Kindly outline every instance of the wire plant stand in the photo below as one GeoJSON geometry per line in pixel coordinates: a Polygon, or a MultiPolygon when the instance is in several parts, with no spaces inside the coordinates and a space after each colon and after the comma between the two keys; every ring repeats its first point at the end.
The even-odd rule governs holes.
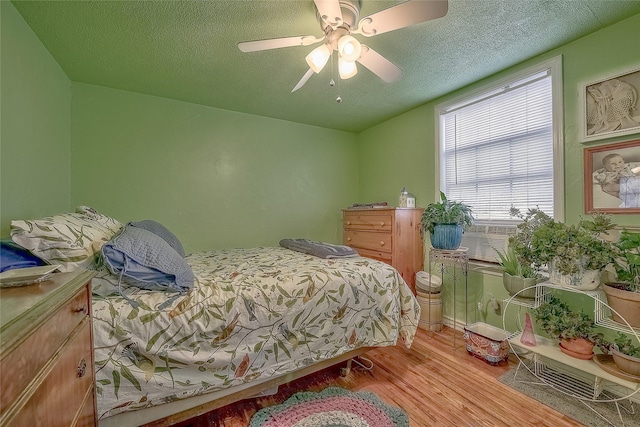
{"type": "Polygon", "coordinates": [[[589,296],[594,300],[594,321],[598,325],[618,331],[633,334],[638,339],[638,328],[616,323],[609,319],[612,309],[606,303],[606,296],[602,290],[584,291],[555,285],[548,283],[536,284],[535,300],[519,298],[518,294],[530,288],[524,289],[506,300],[503,315],[503,327],[506,331],[506,319],[509,314],[509,305],[517,306],[516,326],[519,331],[511,335],[508,339],[512,351],[519,360],[514,376],[518,382],[518,375],[524,368],[537,379],[532,383],[548,386],[578,400],[610,425],[615,426],[614,421],[606,418],[592,404],[597,402],[614,404],[621,426],[625,426],[622,413],[635,414],[635,408],[631,398],[640,392],[640,382],[631,381],[606,371],[593,360],[582,360],[567,355],[560,351],[556,341],[536,335],[537,346],[529,346],[522,344],[520,339],[523,329],[521,320],[523,311],[535,308],[550,298],[553,289],[577,293],[589,296]]]}
{"type": "Polygon", "coordinates": [[[431,275],[433,269],[437,270],[440,275],[443,285],[445,282],[445,278],[450,278],[452,285],[452,309],[453,317],[452,319],[454,332],[453,337],[453,347],[456,348],[457,323],[456,302],[456,288],[459,281],[463,282],[465,290],[464,309],[464,326],[468,325],[468,265],[469,259],[468,252],[468,248],[462,247],[455,250],[449,250],[437,249],[432,247],[429,251],[429,274],[431,275]]]}

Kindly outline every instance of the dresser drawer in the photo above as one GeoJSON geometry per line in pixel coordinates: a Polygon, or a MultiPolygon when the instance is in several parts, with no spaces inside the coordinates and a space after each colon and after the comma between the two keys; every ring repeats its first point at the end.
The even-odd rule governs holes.
{"type": "Polygon", "coordinates": [[[388,264],[392,265],[392,257],[391,253],[379,251],[370,250],[361,248],[355,248],[360,256],[370,258],[387,263],[388,264]]]}
{"type": "Polygon", "coordinates": [[[343,244],[355,248],[360,256],[376,259],[392,265],[401,275],[415,294],[415,273],[423,269],[424,261],[424,247],[420,231],[420,223],[424,208],[396,208],[386,207],[384,208],[356,209],[350,208],[342,210],[343,218],[343,244]]]}
{"type": "MultiPolygon", "coordinates": [[[[28,385],[69,336],[69,335],[81,322],[89,319],[90,300],[86,285],[70,300],[66,303],[22,342],[17,348],[1,360],[0,371],[4,373],[11,372],[11,381],[3,381],[0,407],[3,412],[28,385]]],[[[87,343],[91,342],[87,337],[87,343]]]]}
{"type": "Polygon", "coordinates": [[[345,212],[343,220],[344,222],[344,229],[349,230],[359,230],[382,231],[391,233],[393,221],[392,215],[388,213],[374,213],[372,214],[367,212],[363,213],[357,212],[345,212]]]}
{"type": "Polygon", "coordinates": [[[392,236],[388,233],[382,233],[346,230],[344,233],[344,243],[350,247],[366,249],[373,251],[378,251],[386,253],[392,253],[392,236]]]}
{"type": "Polygon", "coordinates": [[[45,377],[35,390],[26,390],[23,396],[24,401],[19,402],[14,408],[16,413],[12,418],[8,425],[15,426],[69,426],[73,424],[75,419],[79,417],[83,417],[85,425],[93,425],[93,419],[79,412],[88,412],[89,408],[85,408],[87,392],[93,388],[93,372],[91,338],[91,322],[87,318],[76,332],[52,359],[52,366],[50,371],[44,370],[45,377]]]}

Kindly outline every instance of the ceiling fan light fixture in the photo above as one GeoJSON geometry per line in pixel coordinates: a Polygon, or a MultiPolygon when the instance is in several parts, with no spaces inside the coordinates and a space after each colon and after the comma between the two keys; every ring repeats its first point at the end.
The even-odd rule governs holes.
{"type": "Polygon", "coordinates": [[[352,62],[356,61],[360,57],[362,48],[360,43],[357,39],[350,35],[344,35],[339,39],[338,44],[338,51],[340,55],[344,60],[352,62]]]}
{"type": "Polygon", "coordinates": [[[308,54],[305,59],[309,66],[315,73],[319,73],[323,69],[331,55],[331,51],[326,43],[322,45],[317,47],[308,54]]]}
{"type": "Polygon", "coordinates": [[[341,79],[345,80],[351,78],[357,74],[357,69],[356,62],[348,61],[341,57],[339,57],[338,64],[338,68],[339,74],[341,79]]]}

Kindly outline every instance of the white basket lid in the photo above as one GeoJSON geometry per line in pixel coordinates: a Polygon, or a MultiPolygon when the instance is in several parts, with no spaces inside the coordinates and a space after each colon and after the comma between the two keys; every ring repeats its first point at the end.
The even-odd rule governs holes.
{"type": "Polygon", "coordinates": [[[440,277],[432,275],[424,271],[418,271],[416,274],[416,287],[427,292],[435,290],[439,290],[442,283],[442,281],[440,277]]]}

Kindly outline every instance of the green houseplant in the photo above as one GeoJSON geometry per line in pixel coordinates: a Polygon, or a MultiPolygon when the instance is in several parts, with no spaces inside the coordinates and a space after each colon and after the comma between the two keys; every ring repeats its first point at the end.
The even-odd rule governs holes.
{"type": "Polygon", "coordinates": [[[515,235],[510,237],[510,242],[522,262],[531,264],[538,269],[546,265],[549,270],[549,280],[553,283],[585,290],[592,290],[598,287],[600,283],[600,272],[615,259],[616,248],[614,243],[603,238],[614,226],[609,216],[598,212],[592,215],[590,219],[583,218],[576,225],[571,225],[555,220],[536,207],[523,214],[517,209],[512,209],[511,214],[520,218],[522,222],[517,226],[515,235]]]}
{"type": "Polygon", "coordinates": [[[584,359],[590,359],[593,355],[593,347],[596,345],[603,345],[604,339],[602,334],[596,331],[596,326],[592,318],[582,311],[578,312],[572,311],[568,305],[552,294],[550,299],[546,301],[534,309],[533,312],[536,317],[536,321],[547,334],[551,338],[559,340],[560,350],[573,357],[584,359]]]}
{"type": "Polygon", "coordinates": [[[636,377],[640,377],[640,346],[634,344],[633,340],[626,334],[619,332],[613,343],[605,341],[600,346],[603,352],[611,355],[614,363],[620,371],[632,375],[636,377]]]}
{"type": "Polygon", "coordinates": [[[616,279],[614,282],[604,283],[602,287],[607,296],[608,305],[613,309],[612,316],[614,321],[624,324],[626,319],[630,326],[636,327],[640,327],[640,233],[624,230],[620,235],[619,241],[615,244],[618,251],[613,263],[616,274],[616,279]]]}
{"type": "Polygon", "coordinates": [[[615,345],[611,349],[611,354],[617,367],[622,371],[640,378],[640,346],[634,346],[630,337],[622,333],[619,333],[615,341],[615,345]]]}
{"type": "Polygon", "coordinates": [[[542,278],[537,274],[530,264],[526,264],[519,259],[513,246],[509,245],[504,252],[494,248],[498,256],[498,261],[503,271],[503,285],[511,297],[515,295],[518,297],[531,299],[535,298],[536,289],[534,287],[542,278]]]}
{"type": "Polygon", "coordinates": [[[431,243],[434,248],[453,250],[459,247],[464,229],[472,225],[474,220],[471,207],[461,202],[449,200],[443,192],[440,192],[441,201],[429,204],[423,212],[421,219],[421,228],[424,234],[429,234],[431,243]]]}

